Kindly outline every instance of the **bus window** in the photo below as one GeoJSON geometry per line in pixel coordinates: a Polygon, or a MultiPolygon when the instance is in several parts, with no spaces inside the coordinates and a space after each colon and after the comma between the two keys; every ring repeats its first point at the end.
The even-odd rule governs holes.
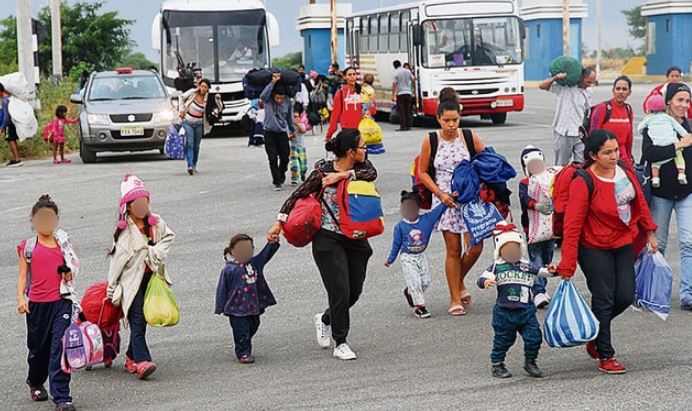
{"type": "Polygon", "coordinates": [[[399,38],[400,36],[400,29],[399,25],[400,21],[400,17],[399,13],[392,13],[389,17],[389,51],[397,52],[401,50],[399,38]]]}
{"type": "Polygon", "coordinates": [[[368,50],[371,52],[377,52],[377,22],[375,17],[368,17],[368,50]]]}
{"type": "Polygon", "coordinates": [[[364,18],[360,18],[360,28],[359,35],[360,47],[359,47],[361,52],[366,52],[370,49],[368,49],[367,24],[367,20],[364,18]]]}
{"type": "Polygon", "coordinates": [[[353,25],[352,20],[346,20],[345,23],[344,38],[346,54],[353,54],[353,50],[351,49],[351,45],[352,41],[351,41],[353,29],[353,25]]]}
{"type": "Polygon", "coordinates": [[[388,20],[387,15],[380,15],[378,18],[378,29],[379,27],[378,34],[379,32],[378,39],[378,52],[388,52],[388,20]]]}
{"type": "Polygon", "coordinates": [[[400,24],[400,31],[401,29],[400,38],[400,50],[405,51],[408,49],[408,24],[410,19],[410,15],[408,11],[406,11],[401,13],[400,24]]]}

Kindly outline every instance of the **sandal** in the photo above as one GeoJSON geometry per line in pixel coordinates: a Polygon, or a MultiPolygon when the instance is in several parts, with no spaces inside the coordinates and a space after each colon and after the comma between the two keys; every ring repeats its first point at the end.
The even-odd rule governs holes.
{"type": "Polygon", "coordinates": [[[452,305],[448,310],[448,314],[451,316],[461,316],[466,315],[466,311],[462,305],[452,305]]]}
{"type": "Polygon", "coordinates": [[[469,292],[467,291],[463,293],[461,299],[461,303],[464,308],[467,308],[472,305],[472,298],[469,292]]]}

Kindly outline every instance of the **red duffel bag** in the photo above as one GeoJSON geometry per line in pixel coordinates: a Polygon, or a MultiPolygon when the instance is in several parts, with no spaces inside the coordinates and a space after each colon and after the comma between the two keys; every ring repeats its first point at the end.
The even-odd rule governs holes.
{"type": "Polygon", "coordinates": [[[85,292],[81,302],[82,312],[86,320],[95,324],[102,328],[110,327],[116,325],[122,316],[122,311],[119,307],[115,307],[107,297],[107,290],[108,282],[100,282],[90,286],[85,292]]]}
{"type": "Polygon", "coordinates": [[[321,192],[320,196],[310,195],[297,201],[288,216],[287,220],[282,226],[284,236],[289,243],[296,247],[303,247],[309,244],[314,236],[319,230],[321,226],[322,214],[322,210],[319,198],[321,198],[321,192]]]}

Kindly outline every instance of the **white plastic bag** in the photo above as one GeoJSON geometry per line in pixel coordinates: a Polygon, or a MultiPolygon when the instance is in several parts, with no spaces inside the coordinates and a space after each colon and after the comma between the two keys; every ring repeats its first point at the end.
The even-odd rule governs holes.
{"type": "Polygon", "coordinates": [[[26,78],[23,73],[19,72],[15,72],[0,77],[0,82],[4,87],[10,94],[23,100],[28,101],[32,99],[33,95],[31,87],[30,87],[26,78]]]}
{"type": "Polygon", "coordinates": [[[23,141],[34,136],[38,130],[38,124],[34,110],[30,104],[12,95],[9,99],[8,110],[20,141],[23,141]]]}

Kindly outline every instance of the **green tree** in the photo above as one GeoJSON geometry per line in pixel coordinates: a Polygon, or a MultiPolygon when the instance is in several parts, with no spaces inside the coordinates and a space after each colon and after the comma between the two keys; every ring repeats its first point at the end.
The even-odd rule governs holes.
{"type": "MultiPolygon", "coordinates": [[[[130,27],[134,21],[119,18],[117,12],[101,12],[103,2],[78,2],[71,5],[62,3],[61,8],[63,68],[65,73],[69,73],[75,67],[83,63],[96,70],[112,69],[129,54],[134,45],[130,37],[130,27]]],[[[16,33],[16,20],[14,15],[0,21],[0,63],[9,64],[16,59],[17,54],[16,33]]],[[[39,45],[39,65],[42,72],[46,74],[51,73],[52,58],[51,53],[51,32],[47,29],[45,39],[39,45]]],[[[46,28],[50,28],[51,22],[50,8],[45,7],[40,10],[37,20],[46,28]]]]}
{"type": "Polygon", "coordinates": [[[620,11],[625,15],[629,29],[629,33],[633,38],[638,39],[644,39],[646,36],[646,17],[642,16],[641,12],[643,7],[639,6],[632,9],[624,10],[620,11]]]}
{"type": "Polygon", "coordinates": [[[142,70],[147,69],[153,66],[156,67],[156,63],[149,60],[143,53],[139,52],[133,52],[124,57],[122,61],[120,61],[118,65],[124,67],[131,67],[135,69],[140,69],[142,70]]]}
{"type": "Polygon", "coordinates": [[[272,67],[281,68],[297,68],[302,62],[302,52],[297,52],[293,53],[290,53],[284,56],[278,57],[272,59],[272,67]]]}

